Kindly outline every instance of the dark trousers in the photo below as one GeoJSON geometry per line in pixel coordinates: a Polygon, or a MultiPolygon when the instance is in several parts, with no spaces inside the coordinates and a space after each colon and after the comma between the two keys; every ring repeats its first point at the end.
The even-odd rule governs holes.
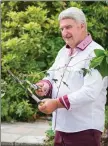
{"type": "Polygon", "coordinates": [[[72,133],[68,133],[57,131],[56,132],[54,142],[54,146],[100,146],[100,144],[102,132],[101,132],[97,130],[89,129],[90,130],[86,130],[79,132],[72,133]]]}

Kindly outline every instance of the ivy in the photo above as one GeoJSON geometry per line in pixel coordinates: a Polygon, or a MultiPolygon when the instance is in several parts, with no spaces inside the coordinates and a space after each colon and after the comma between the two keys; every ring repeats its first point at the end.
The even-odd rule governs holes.
{"type": "Polygon", "coordinates": [[[90,63],[90,68],[96,68],[101,74],[103,78],[107,76],[108,76],[108,51],[107,50],[95,49],[94,53],[95,52],[96,57],[93,58],[90,63]]]}

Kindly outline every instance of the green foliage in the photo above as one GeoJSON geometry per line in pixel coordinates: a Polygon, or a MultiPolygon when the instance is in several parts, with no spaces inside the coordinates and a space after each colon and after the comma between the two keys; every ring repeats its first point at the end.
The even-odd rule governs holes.
{"type": "Polygon", "coordinates": [[[32,106],[31,105],[28,100],[24,100],[24,99],[21,101],[20,102],[14,101],[11,102],[12,99],[8,98],[5,99],[4,97],[1,102],[1,106],[2,110],[1,115],[1,120],[3,121],[7,121],[9,122],[17,120],[18,121],[26,121],[33,120],[32,116],[33,116],[34,113],[37,113],[37,110],[34,111],[32,106]]]}
{"type": "Polygon", "coordinates": [[[5,95],[7,86],[6,80],[5,82],[2,78],[1,80],[1,98],[5,95]]]}
{"type": "Polygon", "coordinates": [[[100,72],[103,77],[108,76],[108,51],[106,50],[95,49],[95,51],[94,51],[96,56],[97,57],[95,57],[91,60],[90,67],[91,68],[95,68],[100,72]]]}
{"type": "Polygon", "coordinates": [[[45,146],[54,146],[54,134],[55,136],[54,132],[51,127],[51,122],[48,124],[50,125],[50,129],[46,131],[46,136],[47,138],[45,142],[45,146]]]}
{"type": "Polygon", "coordinates": [[[105,115],[105,128],[108,129],[108,106],[106,106],[105,115]]]}
{"type": "Polygon", "coordinates": [[[17,116],[21,119],[19,120],[25,121],[29,121],[27,120],[31,118],[33,114],[33,110],[31,106],[28,102],[28,101],[23,100],[22,102],[18,103],[16,111],[16,115],[19,115],[17,116]]]}
{"type": "MultiPolygon", "coordinates": [[[[27,100],[25,96],[25,92],[18,86],[7,72],[7,69],[10,69],[15,75],[19,77],[23,80],[28,80],[33,83],[35,83],[43,78],[45,72],[52,64],[58,51],[64,44],[60,34],[59,26],[58,21],[58,15],[62,10],[71,6],[75,6],[81,8],[85,13],[87,17],[88,27],[89,32],[90,32],[95,40],[107,49],[108,31],[107,33],[108,19],[108,8],[106,2],[84,2],[78,1],[80,2],[66,1],[34,1],[2,1],[1,4],[2,13],[1,17],[2,21],[2,28],[1,32],[2,46],[2,78],[4,83],[2,88],[3,90],[2,98],[3,106],[1,107],[2,111],[2,120],[7,120],[12,118],[22,120],[25,113],[25,108],[21,108],[27,106],[28,110],[30,107],[30,113],[27,115],[25,114],[28,118],[32,113],[32,111],[35,113],[36,106],[32,107],[35,105],[25,103],[22,99],[27,100]],[[9,111],[8,102],[13,105],[12,110],[13,111],[9,111]],[[18,110],[16,115],[16,106],[18,110]]],[[[106,61],[108,64],[108,57],[106,57],[106,61]]],[[[103,63],[105,60],[103,57],[103,63]]]]}

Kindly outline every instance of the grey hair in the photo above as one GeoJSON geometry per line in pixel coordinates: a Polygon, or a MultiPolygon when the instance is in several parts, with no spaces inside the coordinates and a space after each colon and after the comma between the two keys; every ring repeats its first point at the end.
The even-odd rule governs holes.
{"type": "Polygon", "coordinates": [[[74,7],[70,7],[70,8],[63,10],[59,15],[58,19],[60,22],[60,20],[68,18],[73,19],[78,22],[83,23],[87,26],[86,19],[85,15],[81,9],[74,7]]]}

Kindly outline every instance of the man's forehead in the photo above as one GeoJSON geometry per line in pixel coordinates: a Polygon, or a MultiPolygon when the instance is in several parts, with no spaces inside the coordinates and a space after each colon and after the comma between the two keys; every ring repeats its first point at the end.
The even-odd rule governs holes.
{"type": "Polygon", "coordinates": [[[73,19],[67,18],[60,20],[60,25],[66,25],[75,24],[77,22],[73,19]]]}
{"type": "Polygon", "coordinates": [[[67,21],[71,22],[75,22],[75,20],[71,18],[66,18],[68,17],[61,19],[60,22],[64,22],[67,21]]]}

